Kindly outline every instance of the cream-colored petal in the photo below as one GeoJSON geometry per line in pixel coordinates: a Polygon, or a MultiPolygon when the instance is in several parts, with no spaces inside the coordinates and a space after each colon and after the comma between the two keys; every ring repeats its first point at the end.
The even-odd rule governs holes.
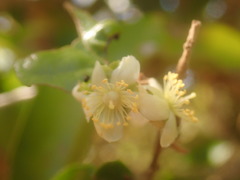
{"type": "Polygon", "coordinates": [[[129,114],[130,118],[130,121],[133,125],[138,126],[143,126],[149,122],[149,120],[144,117],[141,113],[130,112],[129,114]]]}
{"type": "Polygon", "coordinates": [[[153,87],[162,91],[162,87],[155,78],[149,78],[148,81],[149,86],[153,87]]]}
{"type": "Polygon", "coordinates": [[[159,96],[160,98],[164,98],[164,94],[162,90],[163,89],[158,89],[154,87],[150,86],[146,86],[146,89],[150,91],[153,95],[159,96]]]}
{"type": "Polygon", "coordinates": [[[83,106],[85,106],[83,102],[84,100],[86,103],[86,99],[88,99],[88,98],[83,92],[79,91],[80,86],[79,84],[75,86],[72,91],[72,95],[80,102],[82,103],[83,109],[87,122],[89,122],[92,112],[89,112],[91,111],[83,106]]]}
{"type": "Polygon", "coordinates": [[[109,142],[113,142],[117,141],[121,139],[123,134],[123,127],[121,126],[115,126],[112,128],[107,128],[107,129],[103,127],[98,123],[94,123],[96,131],[97,131],[98,135],[104,139],[109,142]]]}
{"type": "Polygon", "coordinates": [[[80,85],[81,84],[77,84],[73,89],[72,91],[72,95],[79,101],[83,100],[81,99],[84,98],[84,94],[83,93],[79,91],[80,85]]]}
{"type": "Polygon", "coordinates": [[[91,116],[90,114],[92,113],[88,110],[83,108],[84,113],[87,121],[89,124],[91,116]]]}
{"type": "Polygon", "coordinates": [[[140,65],[137,59],[133,56],[126,56],[128,57],[123,57],[118,67],[112,72],[111,81],[112,83],[123,80],[128,84],[131,84],[136,82],[139,76],[140,70],[140,65]]]}
{"type": "Polygon", "coordinates": [[[169,107],[165,99],[159,98],[158,96],[142,93],[140,93],[139,96],[139,109],[142,114],[149,120],[154,121],[166,120],[169,116],[169,112],[170,113],[169,107]]]}
{"type": "Polygon", "coordinates": [[[176,119],[175,115],[172,113],[170,113],[169,118],[166,123],[163,129],[160,140],[160,145],[163,147],[167,147],[173,143],[178,135],[178,131],[176,119]]]}
{"type": "Polygon", "coordinates": [[[106,76],[101,65],[98,61],[96,61],[95,66],[92,73],[92,77],[91,78],[92,84],[96,85],[100,85],[102,81],[102,80],[106,79],[106,76]]]}

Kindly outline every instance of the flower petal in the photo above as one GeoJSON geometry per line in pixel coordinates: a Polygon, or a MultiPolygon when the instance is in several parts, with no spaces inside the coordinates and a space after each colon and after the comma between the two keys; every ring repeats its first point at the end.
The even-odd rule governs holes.
{"type": "Polygon", "coordinates": [[[137,59],[133,56],[126,56],[128,57],[123,57],[118,67],[112,72],[111,81],[112,83],[123,80],[128,84],[131,84],[136,82],[139,76],[140,70],[140,65],[137,59]]]}
{"type": "Polygon", "coordinates": [[[151,92],[153,94],[160,97],[160,98],[164,98],[164,94],[162,89],[158,89],[154,87],[150,86],[146,86],[145,88],[151,92]]]}
{"type": "Polygon", "coordinates": [[[105,128],[100,125],[98,124],[100,123],[94,123],[95,128],[99,136],[103,138],[104,139],[109,142],[113,142],[117,141],[122,138],[123,132],[122,134],[123,128],[122,126],[115,126],[111,128],[105,128]]]}
{"type": "Polygon", "coordinates": [[[136,113],[131,111],[129,114],[130,118],[130,121],[133,125],[138,126],[142,126],[149,122],[148,119],[147,119],[140,113],[136,113]]]}
{"type": "Polygon", "coordinates": [[[106,79],[106,76],[101,65],[98,61],[96,61],[95,66],[93,70],[91,80],[92,80],[92,84],[96,85],[100,85],[103,79],[106,79]]]}
{"type": "Polygon", "coordinates": [[[151,86],[162,91],[162,87],[155,78],[149,78],[148,81],[149,86],[151,86]]]}
{"type": "Polygon", "coordinates": [[[158,96],[142,93],[140,93],[139,96],[139,109],[142,114],[149,120],[154,121],[166,120],[169,116],[169,108],[167,102],[165,101],[166,100],[158,97],[158,96]]]}
{"type": "Polygon", "coordinates": [[[163,147],[167,147],[172,144],[178,135],[178,131],[176,119],[175,115],[172,113],[170,113],[169,118],[166,123],[163,129],[160,140],[160,145],[163,147]]]}
{"type": "Polygon", "coordinates": [[[90,121],[90,119],[92,112],[84,108],[83,109],[87,122],[89,123],[90,121]]]}
{"type": "Polygon", "coordinates": [[[72,95],[80,102],[81,102],[83,109],[87,122],[89,122],[92,112],[91,113],[90,109],[86,108],[86,100],[88,99],[87,95],[86,95],[81,91],[79,91],[79,89],[81,85],[79,84],[75,86],[72,91],[72,95]]]}
{"type": "Polygon", "coordinates": [[[77,84],[73,89],[72,91],[72,95],[79,101],[83,100],[81,99],[84,98],[84,94],[83,93],[79,91],[80,85],[81,84],[77,84]]]}

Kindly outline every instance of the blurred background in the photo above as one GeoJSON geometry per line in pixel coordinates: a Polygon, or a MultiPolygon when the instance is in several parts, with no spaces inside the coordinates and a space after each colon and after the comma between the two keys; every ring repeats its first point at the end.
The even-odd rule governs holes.
{"type": "MultiPolygon", "coordinates": [[[[188,152],[182,153],[170,148],[163,151],[160,157],[160,170],[156,175],[155,179],[171,180],[176,179],[181,180],[235,180],[240,179],[240,35],[240,1],[233,0],[107,0],[71,0],[70,2],[76,6],[87,11],[98,21],[109,18],[118,20],[121,25],[121,33],[119,39],[114,41],[109,45],[107,59],[117,59],[127,55],[134,55],[141,63],[142,72],[149,77],[154,76],[161,81],[164,74],[168,71],[174,69],[182,51],[182,46],[186,38],[192,20],[197,19],[203,22],[193,51],[187,78],[185,80],[188,90],[197,92],[197,98],[194,99],[193,106],[200,121],[194,124],[188,123],[182,123],[182,134],[178,142],[188,152]]],[[[59,89],[45,86],[37,86],[25,87],[18,79],[13,69],[14,63],[37,51],[59,48],[72,42],[77,36],[76,28],[70,16],[63,6],[64,0],[0,0],[0,179],[27,180],[43,180],[52,178],[59,170],[70,164],[79,162],[98,166],[105,162],[116,160],[120,160],[128,166],[135,174],[139,174],[147,168],[151,160],[156,129],[150,125],[137,127],[130,127],[126,129],[124,137],[121,141],[109,144],[97,136],[91,124],[86,123],[82,112],[81,105],[69,94],[59,89]]]]}

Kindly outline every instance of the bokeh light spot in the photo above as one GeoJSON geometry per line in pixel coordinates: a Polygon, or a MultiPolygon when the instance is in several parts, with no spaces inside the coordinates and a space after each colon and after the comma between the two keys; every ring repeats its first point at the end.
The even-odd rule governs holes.
{"type": "Polygon", "coordinates": [[[163,10],[169,12],[173,12],[178,8],[179,4],[179,0],[160,0],[160,4],[163,10]]]}
{"type": "Polygon", "coordinates": [[[107,1],[109,6],[113,12],[118,13],[122,13],[127,10],[130,6],[130,1],[128,0],[109,0],[107,1]]]}
{"type": "Polygon", "coordinates": [[[11,30],[12,26],[12,25],[11,21],[7,18],[3,16],[0,16],[0,32],[3,31],[1,32],[6,32],[10,30],[11,30]]]}
{"type": "Polygon", "coordinates": [[[224,0],[212,0],[210,1],[209,1],[205,9],[205,12],[208,18],[209,17],[214,19],[218,19],[222,17],[226,11],[227,7],[227,6],[224,0]]]}
{"type": "Polygon", "coordinates": [[[81,7],[85,8],[90,6],[94,4],[96,1],[97,0],[72,0],[73,3],[78,6],[81,7]]]}
{"type": "Polygon", "coordinates": [[[214,166],[219,166],[227,162],[227,160],[229,160],[232,155],[234,151],[233,147],[230,144],[226,143],[221,143],[216,145],[211,148],[208,154],[208,158],[211,164],[216,165],[214,166]]]}

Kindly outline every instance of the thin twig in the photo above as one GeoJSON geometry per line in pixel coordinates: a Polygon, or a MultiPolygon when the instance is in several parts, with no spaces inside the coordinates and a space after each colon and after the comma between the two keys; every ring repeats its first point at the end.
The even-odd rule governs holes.
{"type": "Polygon", "coordinates": [[[170,147],[176,151],[180,153],[186,154],[187,152],[188,154],[188,149],[185,148],[177,144],[176,141],[170,146],[170,147]]]}
{"type": "Polygon", "coordinates": [[[155,174],[159,168],[158,160],[162,149],[160,145],[160,132],[161,134],[160,130],[158,130],[155,143],[154,146],[153,156],[152,161],[146,173],[146,180],[152,180],[155,174]]]}
{"type": "Polygon", "coordinates": [[[183,78],[185,75],[188,65],[189,60],[191,55],[192,48],[199,30],[200,26],[201,26],[201,22],[196,20],[193,20],[190,28],[188,34],[187,38],[183,46],[183,52],[179,60],[176,68],[176,72],[179,74],[179,78],[183,78]]]}

